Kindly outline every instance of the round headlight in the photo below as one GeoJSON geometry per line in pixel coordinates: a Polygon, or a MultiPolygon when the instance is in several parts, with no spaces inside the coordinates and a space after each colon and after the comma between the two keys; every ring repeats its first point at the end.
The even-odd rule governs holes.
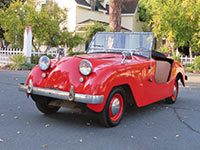
{"type": "Polygon", "coordinates": [[[79,70],[81,74],[85,75],[89,75],[92,71],[92,65],[90,61],[86,60],[82,60],[79,65],[79,70]]]}
{"type": "Polygon", "coordinates": [[[46,56],[42,56],[39,60],[39,67],[42,68],[40,69],[44,71],[48,69],[50,65],[50,59],[46,56]]]}

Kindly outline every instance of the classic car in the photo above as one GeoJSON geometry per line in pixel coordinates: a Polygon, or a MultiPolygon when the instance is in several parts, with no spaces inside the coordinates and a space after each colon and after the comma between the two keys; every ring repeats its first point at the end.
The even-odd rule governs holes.
{"type": "Polygon", "coordinates": [[[123,116],[127,103],[135,103],[139,108],[164,99],[167,103],[171,104],[175,103],[178,95],[179,87],[179,79],[185,87],[185,82],[186,78],[183,67],[179,62],[166,57],[162,54],[152,50],[154,37],[154,34],[150,32],[98,32],[93,38],[89,46],[87,54],[68,57],[62,57],[62,49],[58,54],[58,58],[50,60],[47,56],[42,56],[39,61],[39,63],[30,73],[25,84],[23,83],[19,84],[19,90],[26,92],[27,96],[31,96],[40,112],[47,114],[56,113],[60,107],[68,107],[72,108],[77,107],[84,108],[84,106],[96,112],[102,124],[107,127],[112,127],[119,124],[123,116]]]}

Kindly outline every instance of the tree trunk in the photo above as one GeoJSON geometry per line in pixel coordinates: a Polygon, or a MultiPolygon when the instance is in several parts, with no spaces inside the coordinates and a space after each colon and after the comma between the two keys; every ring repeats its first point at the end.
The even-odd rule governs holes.
{"type": "Polygon", "coordinates": [[[35,51],[39,51],[39,46],[38,49],[34,43],[34,36],[32,39],[32,45],[35,50],[35,51]]]}
{"type": "Polygon", "coordinates": [[[112,31],[119,32],[121,31],[121,0],[110,0],[109,15],[110,28],[112,31]]]}
{"type": "Polygon", "coordinates": [[[91,10],[94,11],[95,11],[95,0],[91,0],[90,3],[91,1],[91,10]]]}

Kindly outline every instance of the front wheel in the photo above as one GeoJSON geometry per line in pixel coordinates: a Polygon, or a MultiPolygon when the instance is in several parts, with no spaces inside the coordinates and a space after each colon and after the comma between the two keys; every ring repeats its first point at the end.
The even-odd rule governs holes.
{"type": "Polygon", "coordinates": [[[57,112],[60,108],[61,107],[56,106],[52,106],[48,104],[50,103],[52,99],[50,98],[45,97],[37,95],[31,95],[31,96],[35,103],[37,108],[38,108],[39,111],[45,114],[52,114],[57,112]]]}
{"type": "Polygon", "coordinates": [[[102,112],[100,113],[99,114],[99,120],[103,126],[104,125],[106,127],[111,127],[115,126],[119,124],[121,120],[125,110],[125,91],[120,87],[113,89],[109,95],[107,99],[106,103],[102,112]]]}
{"type": "Polygon", "coordinates": [[[179,88],[178,80],[176,80],[174,84],[174,89],[172,95],[171,97],[170,95],[170,97],[166,99],[166,103],[171,104],[175,103],[177,99],[179,88]]]}
{"type": "Polygon", "coordinates": [[[45,114],[52,114],[57,112],[60,108],[60,107],[55,106],[51,106],[45,103],[37,103],[36,101],[36,106],[40,112],[44,113],[45,114]]]}

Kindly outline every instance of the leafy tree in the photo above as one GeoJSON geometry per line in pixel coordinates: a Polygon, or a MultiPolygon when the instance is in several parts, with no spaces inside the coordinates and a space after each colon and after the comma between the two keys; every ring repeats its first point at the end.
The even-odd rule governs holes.
{"type": "Polygon", "coordinates": [[[160,0],[142,0],[140,3],[140,15],[141,20],[146,21],[150,27],[151,25],[153,29],[153,31],[158,38],[166,38],[169,44],[169,47],[173,50],[181,46],[185,46],[189,45],[190,47],[190,52],[193,47],[193,50],[197,50],[200,45],[200,37],[199,33],[200,29],[200,23],[199,25],[200,19],[200,8],[199,10],[200,5],[200,1],[198,0],[166,0],[168,1],[160,0]],[[145,8],[141,8],[143,6],[145,8]]]}
{"type": "Polygon", "coordinates": [[[142,30],[146,32],[150,31],[150,30],[152,26],[152,24],[150,24],[150,22],[152,19],[152,11],[151,13],[152,9],[152,5],[149,0],[140,0],[138,5],[138,9],[139,19],[140,21],[144,22],[144,24],[142,28],[144,29],[142,30]]]}
{"type": "Polygon", "coordinates": [[[64,29],[63,30],[61,34],[61,36],[59,41],[59,45],[64,46],[66,44],[67,44],[68,50],[68,52],[72,52],[72,49],[82,43],[83,43],[84,40],[83,35],[81,35],[77,33],[72,32],[68,32],[66,28],[64,29]]]}
{"type": "MultiPolygon", "coordinates": [[[[23,39],[23,33],[25,25],[24,17],[22,7],[22,1],[17,1],[15,2],[10,4],[9,8],[5,10],[1,10],[0,15],[0,23],[2,27],[5,32],[4,36],[5,36],[6,41],[12,43],[17,46],[17,45],[22,45],[23,39]]],[[[23,46],[19,46],[21,47],[23,46]]]]}
{"type": "Polygon", "coordinates": [[[85,42],[86,42],[86,51],[88,47],[90,42],[91,42],[92,39],[94,35],[98,32],[102,32],[106,31],[106,29],[104,25],[104,24],[94,21],[92,21],[93,24],[82,28],[83,31],[85,31],[82,36],[83,37],[85,42]]]}
{"type": "MultiPolygon", "coordinates": [[[[0,9],[7,9],[9,7],[10,3],[15,1],[17,0],[4,0],[0,1],[0,9]]],[[[0,39],[3,39],[4,37],[4,35],[3,35],[5,31],[1,28],[1,24],[0,27],[0,39]]],[[[24,1],[25,0],[23,0],[23,1],[24,1]]]]}
{"type": "MultiPolygon", "coordinates": [[[[8,7],[10,3],[10,0],[2,0],[4,1],[0,1],[0,9],[2,9],[8,7]]],[[[0,25],[0,39],[4,38],[3,33],[4,35],[4,32],[2,28],[1,27],[0,25]]]]}
{"type": "Polygon", "coordinates": [[[170,43],[174,43],[174,45],[171,45],[173,51],[173,48],[177,48],[181,46],[189,45],[190,47],[190,52],[194,42],[192,39],[194,39],[193,37],[197,32],[198,34],[198,25],[200,20],[199,17],[200,14],[198,10],[200,5],[197,5],[196,0],[169,0],[164,3],[160,2],[162,4],[162,8],[158,7],[152,19],[153,25],[153,30],[157,36],[166,37],[169,42],[170,43]]]}
{"type": "Polygon", "coordinates": [[[192,44],[192,48],[193,52],[197,55],[200,55],[200,8],[199,10],[200,6],[200,1],[198,0],[196,2],[196,6],[195,4],[193,5],[194,7],[193,9],[194,13],[192,12],[191,20],[193,20],[192,22],[194,23],[193,26],[195,29],[194,33],[192,37],[191,44],[192,44]]]}
{"type": "Polygon", "coordinates": [[[2,0],[4,1],[0,1],[0,7],[1,9],[5,7],[8,7],[10,3],[10,0],[2,0]]]}
{"type": "MultiPolygon", "coordinates": [[[[4,9],[8,8],[11,2],[14,2],[18,0],[1,0],[0,3],[0,8],[3,9],[4,7],[4,9]]],[[[25,0],[22,1],[24,2],[25,0]]]]}
{"type": "Polygon", "coordinates": [[[32,13],[32,16],[27,18],[28,21],[27,21],[32,28],[34,41],[34,45],[35,49],[40,49],[38,48],[42,45],[48,45],[48,47],[54,47],[59,45],[59,41],[62,40],[62,35],[61,37],[62,32],[63,32],[61,27],[62,25],[65,21],[67,16],[66,15],[66,9],[63,10],[60,8],[54,3],[50,1],[45,7],[42,7],[40,11],[35,11],[34,10],[35,14],[32,13]]]}
{"type": "Polygon", "coordinates": [[[90,42],[91,41],[93,36],[98,32],[101,32],[106,31],[105,26],[104,28],[104,24],[94,21],[93,23],[95,23],[86,27],[84,27],[85,35],[84,33],[85,40],[86,42],[90,42]]]}
{"type": "Polygon", "coordinates": [[[40,45],[57,46],[59,43],[59,41],[61,37],[62,29],[60,28],[66,19],[66,10],[64,10],[58,7],[55,3],[51,2],[48,3],[46,7],[42,7],[41,10],[37,11],[36,10],[37,3],[33,0],[27,0],[27,2],[23,4],[21,0],[17,0],[16,2],[11,3],[8,9],[4,9],[0,11],[0,23],[5,32],[4,36],[5,36],[6,41],[7,41],[17,46],[22,48],[23,44],[23,38],[24,30],[26,26],[30,26],[32,27],[33,39],[33,45],[35,49],[39,49],[40,45]]]}

